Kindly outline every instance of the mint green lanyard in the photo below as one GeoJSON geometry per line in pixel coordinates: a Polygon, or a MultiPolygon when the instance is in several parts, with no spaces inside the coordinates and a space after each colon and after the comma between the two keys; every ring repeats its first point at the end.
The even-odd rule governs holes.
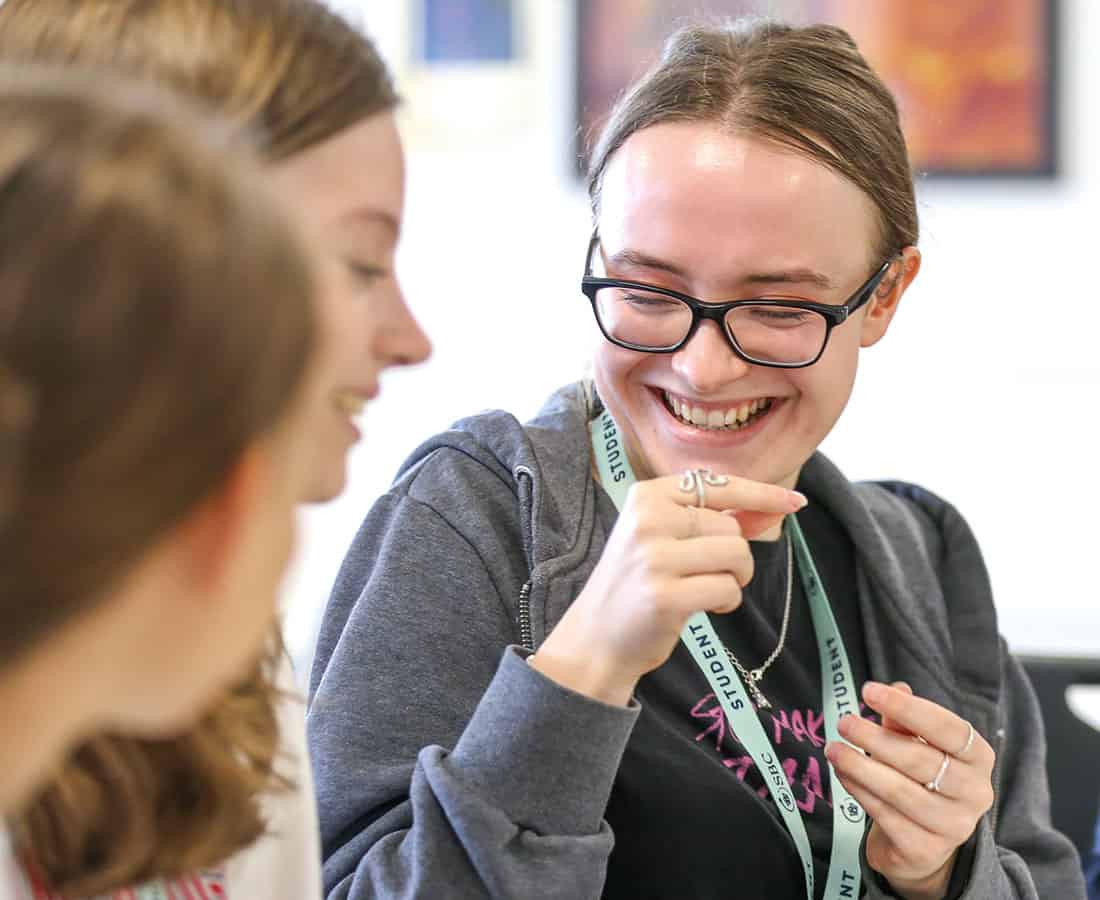
{"type": "MultiPolygon", "coordinates": [[[[680,637],[706,678],[735,734],[753,759],[796,846],[803,866],[808,900],[814,899],[814,875],[812,853],[806,830],[782,766],[745,689],[707,615],[701,611],[690,617],[680,637]]],[[[841,715],[859,714],[858,695],[843,641],[797,520],[790,515],[787,524],[810,609],[819,650],[826,734],[828,741],[841,740],[837,727],[841,715]]],[[[858,899],[861,879],[860,846],[864,831],[865,813],[856,800],[847,792],[829,765],[833,807],[833,838],[828,876],[824,896],[825,900],[858,899]]],[[[619,510],[630,487],[636,481],[612,415],[604,411],[591,425],[592,444],[601,482],[619,510]]]]}

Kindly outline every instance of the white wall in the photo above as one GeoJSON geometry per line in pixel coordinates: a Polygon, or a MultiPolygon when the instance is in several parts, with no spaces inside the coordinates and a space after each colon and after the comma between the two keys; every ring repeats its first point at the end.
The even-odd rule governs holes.
{"type": "MultiPolygon", "coordinates": [[[[1094,0],[1063,0],[1063,177],[1055,182],[942,182],[920,185],[924,267],[887,340],[867,353],[852,404],[824,448],[853,478],[905,478],[944,494],[967,515],[985,549],[1005,633],[1019,651],[1100,652],[1100,610],[1090,568],[1094,552],[1094,507],[1100,496],[1088,467],[1095,457],[1095,398],[1100,386],[1100,291],[1091,280],[1092,255],[1100,255],[1092,219],[1100,207],[1100,133],[1088,90],[1100,82],[1100,13],[1094,0]]],[[[366,443],[354,453],[350,490],[338,501],[305,513],[301,556],[288,584],[290,644],[301,659],[308,656],[316,620],[344,552],[366,511],[415,444],[459,417],[492,406],[529,417],[553,388],[582,374],[596,331],[577,287],[588,230],[585,197],[568,170],[571,28],[565,0],[527,0],[530,62],[496,82],[466,71],[432,77],[410,70],[401,51],[407,30],[401,4],[362,4],[371,32],[400,71],[400,85],[410,99],[405,125],[409,146],[410,189],[400,266],[411,304],[436,343],[429,364],[385,378],[382,397],[368,410],[366,443]]]]}

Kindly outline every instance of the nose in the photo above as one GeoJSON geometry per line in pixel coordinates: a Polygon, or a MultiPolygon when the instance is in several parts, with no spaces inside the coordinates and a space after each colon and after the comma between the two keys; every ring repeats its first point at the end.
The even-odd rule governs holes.
{"type": "Polygon", "coordinates": [[[719,392],[722,387],[747,375],[751,370],[751,366],[734,353],[726,336],[717,324],[711,321],[703,321],[686,345],[672,355],[671,367],[699,397],[719,392]]]}
{"type": "Polygon", "coordinates": [[[432,350],[431,342],[409,308],[403,294],[399,289],[394,296],[394,301],[384,316],[381,325],[374,335],[374,351],[386,366],[405,366],[423,362],[430,357],[432,350]]]}

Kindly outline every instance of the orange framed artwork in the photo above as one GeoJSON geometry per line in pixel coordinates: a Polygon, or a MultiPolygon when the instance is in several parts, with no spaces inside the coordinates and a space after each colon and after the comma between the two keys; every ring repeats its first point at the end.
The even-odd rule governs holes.
{"type": "Polygon", "coordinates": [[[577,0],[576,15],[578,152],[582,167],[585,147],[623,88],[657,59],[663,39],[682,20],[700,16],[768,15],[798,24],[828,22],[846,28],[897,97],[915,174],[922,176],[1050,177],[1056,174],[1057,0],[953,0],[949,3],[915,3],[910,0],[640,0],[577,0]]]}

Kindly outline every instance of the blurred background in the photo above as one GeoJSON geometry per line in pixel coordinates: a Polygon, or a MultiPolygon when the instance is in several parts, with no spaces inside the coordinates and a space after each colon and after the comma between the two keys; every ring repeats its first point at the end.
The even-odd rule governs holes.
{"type": "Polygon", "coordinates": [[[366,440],[354,453],[350,488],[340,500],[304,513],[302,550],[287,586],[289,642],[305,675],[319,615],[343,555],[366,511],[416,444],[460,417],[491,407],[530,417],[554,388],[584,375],[597,332],[578,286],[590,222],[578,165],[578,133],[599,121],[622,81],[643,68],[660,40],[683,14],[752,10],[802,21],[832,19],[848,26],[897,91],[917,165],[924,265],[886,340],[864,353],[856,394],[824,449],[852,478],[899,478],[921,483],[949,499],[966,515],[984,547],[1004,632],[1015,651],[1078,656],[1100,652],[1100,609],[1090,566],[1097,551],[1094,521],[1095,398],[1100,388],[1100,302],[1089,271],[1100,207],[1100,132],[1093,89],[1100,81],[1100,6],[1093,0],[963,0],[950,4],[896,0],[816,0],[760,3],[615,0],[337,0],[332,4],[372,35],[394,68],[405,103],[401,118],[408,156],[409,189],[399,268],[409,301],[435,344],[428,364],[389,375],[366,415],[366,440]]]}

